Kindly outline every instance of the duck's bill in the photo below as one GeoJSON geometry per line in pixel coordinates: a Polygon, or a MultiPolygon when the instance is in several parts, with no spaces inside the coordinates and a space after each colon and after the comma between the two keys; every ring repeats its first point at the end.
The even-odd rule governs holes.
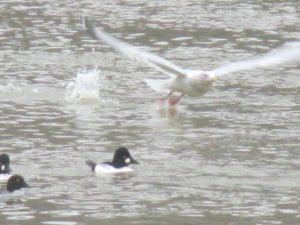
{"type": "Polygon", "coordinates": [[[139,162],[132,158],[131,160],[131,164],[141,164],[139,162]]]}
{"type": "Polygon", "coordinates": [[[24,185],[25,188],[30,188],[30,187],[26,182],[24,185]]]}
{"type": "Polygon", "coordinates": [[[2,172],[6,173],[10,173],[12,170],[12,168],[11,170],[9,166],[6,166],[5,170],[2,172]]]}

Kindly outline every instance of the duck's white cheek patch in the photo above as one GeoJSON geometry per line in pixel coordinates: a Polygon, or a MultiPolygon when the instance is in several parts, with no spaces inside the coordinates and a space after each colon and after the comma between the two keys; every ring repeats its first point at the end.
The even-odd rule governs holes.
{"type": "Polygon", "coordinates": [[[132,161],[131,160],[130,158],[126,158],[125,161],[126,164],[128,164],[132,161]]]}
{"type": "Polygon", "coordinates": [[[1,168],[1,170],[5,170],[5,165],[2,165],[1,168]]]}

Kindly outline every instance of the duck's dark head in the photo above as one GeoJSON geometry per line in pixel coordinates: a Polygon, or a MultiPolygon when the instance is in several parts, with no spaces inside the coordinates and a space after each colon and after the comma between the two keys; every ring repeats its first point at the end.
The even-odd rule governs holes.
{"type": "Polygon", "coordinates": [[[128,149],[124,147],[119,147],[115,152],[114,157],[112,162],[114,166],[118,168],[118,167],[122,167],[126,166],[130,164],[138,164],[138,163],[135,159],[134,160],[130,154],[128,149]]]}
{"type": "Polygon", "coordinates": [[[20,175],[14,175],[10,177],[7,183],[7,191],[12,192],[16,191],[14,190],[18,190],[20,189],[29,187],[29,185],[25,182],[24,178],[20,175]]]}
{"type": "Polygon", "coordinates": [[[10,166],[10,159],[8,155],[4,153],[0,155],[0,174],[10,173],[9,172],[11,171],[10,166]]]}

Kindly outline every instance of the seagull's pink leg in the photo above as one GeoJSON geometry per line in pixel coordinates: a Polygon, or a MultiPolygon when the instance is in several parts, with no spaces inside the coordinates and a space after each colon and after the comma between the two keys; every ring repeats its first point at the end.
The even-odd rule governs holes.
{"type": "Polygon", "coordinates": [[[171,91],[170,92],[166,97],[160,98],[161,103],[162,102],[165,101],[172,95],[174,91],[173,90],[171,91]]]}
{"type": "Polygon", "coordinates": [[[172,106],[177,104],[184,95],[185,94],[181,94],[179,97],[175,98],[169,98],[169,104],[172,106]]]}

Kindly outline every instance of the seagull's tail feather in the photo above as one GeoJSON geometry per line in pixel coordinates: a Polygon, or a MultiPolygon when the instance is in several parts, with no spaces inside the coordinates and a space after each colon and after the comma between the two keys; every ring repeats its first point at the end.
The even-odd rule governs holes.
{"type": "Polygon", "coordinates": [[[165,87],[165,85],[167,80],[151,79],[144,79],[145,83],[151,88],[155,91],[158,92],[163,93],[161,92],[165,92],[168,90],[165,87]]]}

